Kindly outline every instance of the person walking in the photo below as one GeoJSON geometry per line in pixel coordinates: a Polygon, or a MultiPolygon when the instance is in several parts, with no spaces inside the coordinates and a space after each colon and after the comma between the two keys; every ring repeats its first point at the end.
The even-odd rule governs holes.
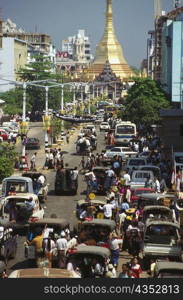
{"type": "Polygon", "coordinates": [[[69,132],[69,130],[66,134],[66,141],[68,145],[69,143],[70,136],[69,132]]]}
{"type": "Polygon", "coordinates": [[[68,247],[67,246],[67,242],[66,235],[64,231],[61,232],[61,236],[56,242],[56,247],[58,251],[58,262],[59,268],[64,269],[65,269],[66,265],[66,252],[68,247]]]}
{"type": "Polygon", "coordinates": [[[30,161],[31,165],[30,169],[33,171],[36,171],[36,160],[37,152],[35,152],[32,156],[30,161]]]}
{"type": "Polygon", "coordinates": [[[120,251],[122,243],[122,239],[118,239],[117,235],[115,234],[117,233],[112,233],[111,240],[110,238],[109,244],[111,252],[111,261],[115,268],[118,266],[118,263],[120,251]]]}

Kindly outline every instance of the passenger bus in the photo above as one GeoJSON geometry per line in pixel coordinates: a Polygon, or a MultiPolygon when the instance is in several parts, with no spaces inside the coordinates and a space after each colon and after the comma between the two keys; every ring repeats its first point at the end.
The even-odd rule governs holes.
{"type": "Polygon", "coordinates": [[[117,145],[128,145],[131,140],[137,135],[136,124],[132,123],[129,121],[124,121],[119,123],[115,125],[115,130],[114,137],[116,146],[117,145]]]}

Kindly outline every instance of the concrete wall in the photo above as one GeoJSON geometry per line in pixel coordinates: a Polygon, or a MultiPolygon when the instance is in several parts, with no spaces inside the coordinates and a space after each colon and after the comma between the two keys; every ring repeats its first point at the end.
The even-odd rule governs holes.
{"type": "Polygon", "coordinates": [[[14,57],[15,65],[14,67],[16,79],[17,81],[20,80],[19,74],[18,73],[21,68],[24,68],[27,63],[27,43],[26,43],[23,41],[16,39],[14,41],[14,57]]]}
{"type": "MultiPolygon", "coordinates": [[[[2,48],[0,48],[0,77],[10,80],[15,80],[14,69],[14,38],[11,38],[3,37],[2,42],[2,48]]],[[[9,90],[13,88],[15,86],[7,84],[7,82],[0,80],[0,92],[4,92],[9,90]],[[6,86],[1,84],[5,84],[6,82],[6,86]]]]}

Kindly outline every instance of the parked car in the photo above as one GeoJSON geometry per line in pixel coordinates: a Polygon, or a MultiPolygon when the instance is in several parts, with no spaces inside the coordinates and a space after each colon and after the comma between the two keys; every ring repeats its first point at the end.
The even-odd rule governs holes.
{"type": "Polygon", "coordinates": [[[15,231],[14,231],[11,223],[7,222],[7,223],[3,225],[1,223],[0,228],[0,263],[3,262],[7,265],[9,259],[11,258],[15,258],[17,250],[17,235],[15,231]]]}
{"type": "Polygon", "coordinates": [[[103,122],[101,123],[99,129],[100,127],[100,131],[104,130],[105,131],[111,130],[110,129],[110,124],[109,126],[108,122],[103,122]]]}
{"type": "Polygon", "coordinates": [[[37,150],[35,149],[40,149],[40,142],[38,138],[29,138],[26,140],[26,144],[25,146],[26,150],[35,150],[33,149],[37,150]]]}
{"type": "Polygon", "coordinates": [[[154,175],[152,171],[135,170],[133,170],[131,176],[131,180],[130,184],[132,189],[135,188],[139,187],[139,188],[143,187],[141,188],[145,187],[145,184],[148,178],[152,181],[154,181],[154,175]]]}

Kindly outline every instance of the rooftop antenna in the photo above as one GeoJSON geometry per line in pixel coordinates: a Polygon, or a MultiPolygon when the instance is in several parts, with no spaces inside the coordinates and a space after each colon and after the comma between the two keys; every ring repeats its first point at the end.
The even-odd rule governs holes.
{"type": "Polygon", "coordinates": [[[154,18],[156,19],[162,15],[162,9],[161,0],[154,0],[154,18]]]}

